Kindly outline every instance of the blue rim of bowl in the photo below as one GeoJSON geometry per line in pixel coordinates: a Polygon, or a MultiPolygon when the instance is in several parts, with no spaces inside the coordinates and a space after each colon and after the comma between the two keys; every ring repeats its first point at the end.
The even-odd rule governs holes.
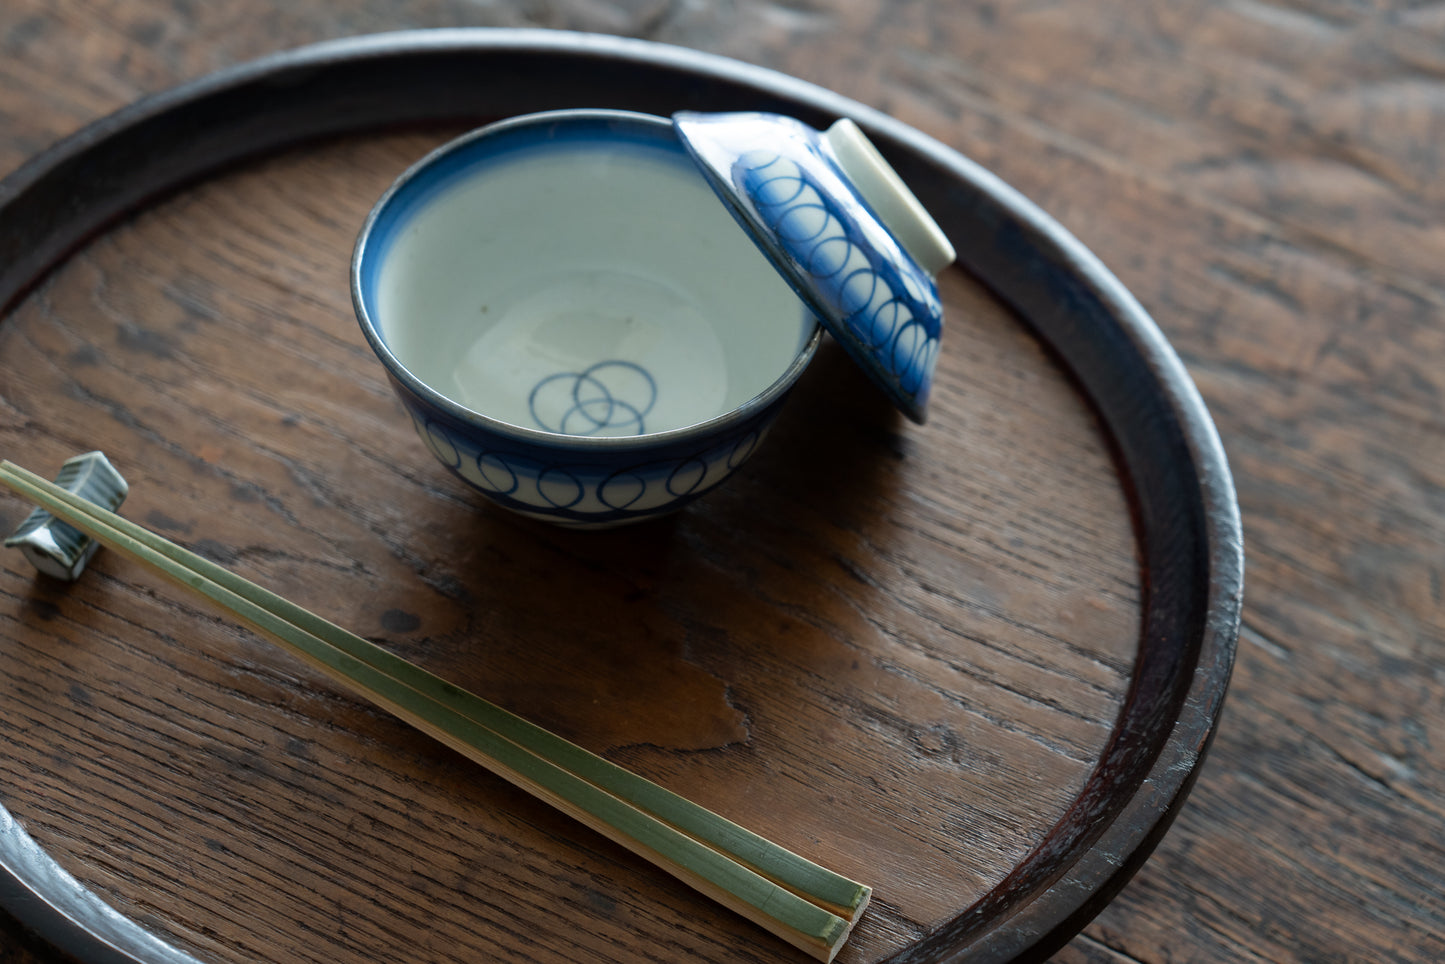
{"type": "MultiPolygon", "coordinates": [[[[820,343],[823,330],[814,316],[813,328],[788,366],[767,388],[725,413],[675,429],[627,437],[604,437],[569,435],[530,428],[489,416],[456,402],[412,373],[392,351],[370,307],[376,276],[388,245],[388,233],[468,173],[485,164],[493,155],[480,147],[488,143],[508,152],[550,144],[598,143],[664,148],[686,161],[689,156],[670,119],[640,112],[608,109],[563,109],[526,114],[489,124],[442,144],[408,167],[373,205],[358,235],[351,261],[351,295],[355,314],[368,344],[390,374],[418,399],[439,408],[460,423],[534,445],[601,452],[626,451],[671,445],[738,426],[763,412],[789,390],[810,363],[820,343]]],[[[699,188],[708,190],[707,180],[698,172],[699,188]]],[[[810,309],[800,300],[798,311],[810,314],[810,309]]]]}

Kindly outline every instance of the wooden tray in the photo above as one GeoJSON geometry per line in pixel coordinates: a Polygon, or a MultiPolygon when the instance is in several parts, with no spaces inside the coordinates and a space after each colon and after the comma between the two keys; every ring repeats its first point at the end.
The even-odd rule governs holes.
{"type": "MultiPolygon", "coordinates": [[[[353,629],[877,889],[874,904],[840,961],[1043,958],[1079,930],[1142,863],[1184,801],[1217,720],[1234,653],[1243,572],[1239,521],[1226,461],[1196,390],[1153,322],[1088,251],[1031,203],[950,149],[866,107],[781,75],[671,47],[555,32],[476,30],[383,35],[303,49],[230,70],[128,108],[59,144],[0,185],[0,398],[4,455],[46,474],[76,451],[104,448],[134,486],[125,512],[353,629]],[[757,461],[729,486],[668,521],[604,534],[554,531],[495,512],[445,477],[416,440],[349,316],[345,260],[364,211],[393,175],[461,123],[561,106],[780,110],[815,124],[851,115],[872,135],[955,241],[963,268],[941,279],[949,318],[930,424],[905,425],[836,352],[822,352],[757,461]]],[[[103,553],[71,588],[36,578],[15,553],[0,568],[0,870],[3,906],[61,949],[89,961],[300,960],[794,960],[795,952],[398,723],[348,698],[271,648],[103,553]]],[[[0,517],[12,529],[26,508],[8,500],[0,517]]]]}

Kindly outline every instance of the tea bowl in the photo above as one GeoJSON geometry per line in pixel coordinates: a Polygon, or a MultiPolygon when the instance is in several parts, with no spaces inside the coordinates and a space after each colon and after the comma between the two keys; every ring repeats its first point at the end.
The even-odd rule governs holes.
{"type": "Polygon", "coordinates": [[[737,224],[690,158],[669,119],[631,112],[588,109],[531,114],[488,125],[441,146],[404,172],[373,207],[358,237],[350,269],[353,303],[362,331],[429,450],[452,472],[505,509],[566,526],[606,528],[675,511],[729,478],[757,448],[822,336],[814,314],[737,224]]]}

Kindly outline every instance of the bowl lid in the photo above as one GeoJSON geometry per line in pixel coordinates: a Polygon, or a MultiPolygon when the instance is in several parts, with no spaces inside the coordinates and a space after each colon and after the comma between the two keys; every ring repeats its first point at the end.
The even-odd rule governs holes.
{"type": "Polygon", "coordinates": [[[824,133],[788,116],[752,112],[722,113],[679,112],[672,117],[674,128],[714,190],[767,257],[830,332],[907,416],[923,423],[942,331],[942,310],[934,275],[954,260],[954,250],[935,222],[852,120],[840,120],[824,133]]]}

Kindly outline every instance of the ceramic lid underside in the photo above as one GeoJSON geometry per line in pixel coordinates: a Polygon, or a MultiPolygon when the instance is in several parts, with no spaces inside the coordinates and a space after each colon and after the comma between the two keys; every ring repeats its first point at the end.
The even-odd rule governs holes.
{"type": "Polygon", "coordinates": [[[681,112],[672,117],[679,135],[728,209],[823,324],[904,413],[917,422],[924,421],[942,330],[942,313],[936,283],[903,248],[843,172],[820,132],[791,118],[761,113],[708,114],[681,112]]]}

